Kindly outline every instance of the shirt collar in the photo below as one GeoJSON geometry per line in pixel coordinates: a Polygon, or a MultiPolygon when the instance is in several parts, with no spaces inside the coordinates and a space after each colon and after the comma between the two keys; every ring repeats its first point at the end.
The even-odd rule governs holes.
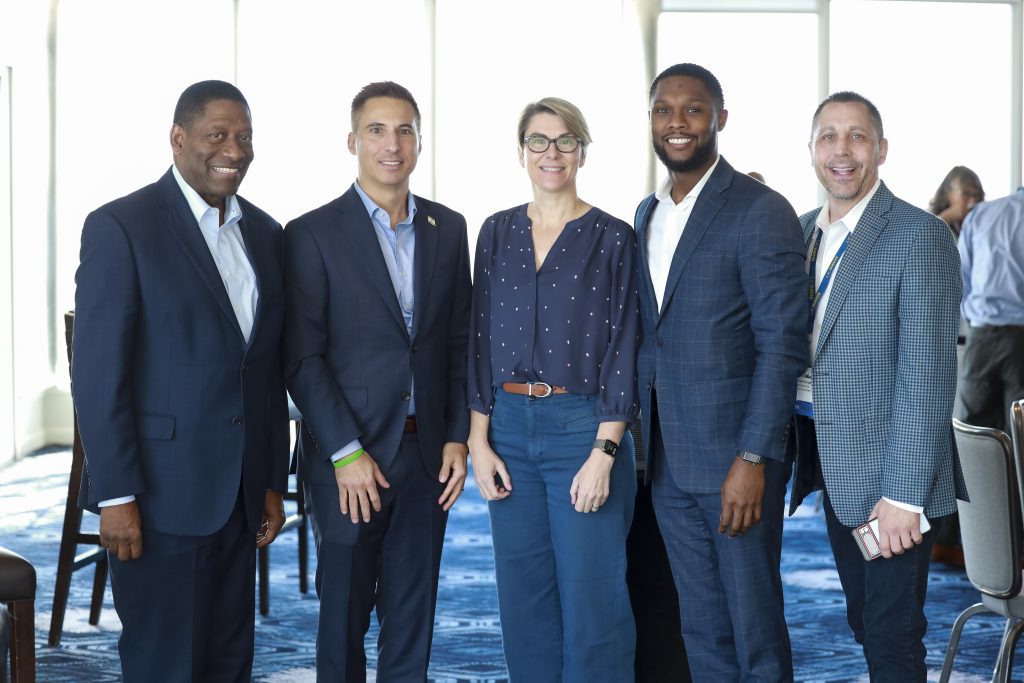
{"type": "MultiPolygon", "coordinates": [[[[370,198],[360,186],[357,179],[353,185],[363,204],[370,217],[373,218],[378,210],[388,217],[388,222],[390,226],[390,216],[370,198]]],[[[407,196],[407,218],[397,225],[403,225],[412,223],[416,213],[416,206],[414,198],[410,191],[407,196]]]]}
{"type": "MultiPolygon", "coordinates": [[[[721,158],[719,154],[716,158],[714,163],[702,177],[679,203],[681,204],[691,197],[695,199],[699,194],[716,168],[721,158]]],[[[671,174],[662,183],[656,191],[655,196],[659,202],[668,201],[676,205],[671,196],[672,184],[671,174]]]]}
{"type": "Polygon", "coordinates": [[[875,183],[871,190],[839,220],[829,223],[829,210],[827,201],[823,206],[816,219],[816,226],[826,232],[830,226],[836,223],[842,222],[848,231],[853,232],[855,229],[867,206],[879,188],[881,183],[880,179],[876,179],[875,183]]]}
{"type": "MultiPolygon", "coordinates": [[[[175,165],[172,164],[172,173],[188,204],[197,222],[201,223],[204,216],[209,210],[218,211],[215,207],[208,205],[198,192],[187,183],[175,165]]],[[[235,195],[226,197],[225,204],[225,222],[219,227],[227,227],[241,220],[242,214],[240,206],[235,195]]],[[[219,221],[219,212],[217,220],[219,221]]]]}

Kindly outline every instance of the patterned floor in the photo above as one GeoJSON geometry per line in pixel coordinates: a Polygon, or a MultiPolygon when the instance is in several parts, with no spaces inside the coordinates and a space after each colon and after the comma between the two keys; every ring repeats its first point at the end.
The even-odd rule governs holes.
{"type": "MultiPolygon", "coordinates": [[[[37,566],[39,593],[36,606],[38,680],[42,683],[73,681],[100,683],[119,681],[116,646],[120,626],[108,592],[100,623],[95,628],[87,623],[92,569],[81,570],[74,578],[61,647],[47,648],[46,641],[70,456],[66,450],[39,454],[0,471],[0,543],[29,558],[37,566]]],[[[466,495],[453,510],[449,523],[441,575],[430,680],[440,683],[481,683],[506,680],[500,644],[487,511],[469,479],[466,495]]],[[[807,505],[785,524],[783,566],[787,608],[797,681],[824,682],[867,681],[866,665],[845,624],[843,601],[820,514],[807,505]]],[[[271,547],[271,612],[267,618],[257,617],[254,681],[261,683],[303,683],[314,680],[315,631],[317,602],[313,593],[304,596],[297,591],[296,533],[290,532],[271,547]]],[[[952,621],[960,611],[978,599],[963,574],[937,565],[930,578],[928,612],[929,680],[936,680],[952,621]]],[[[993,617],[978,617],[966,628],[952,681],[976,683],[990,679],[1003,623],[993,617]]],[[[96,517],[86,514],[86,525],[96,526],[96,517]]]]}

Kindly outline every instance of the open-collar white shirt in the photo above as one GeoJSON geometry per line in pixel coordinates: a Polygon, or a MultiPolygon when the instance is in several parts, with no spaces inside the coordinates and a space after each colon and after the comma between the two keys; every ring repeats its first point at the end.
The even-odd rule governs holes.
{"type": "Polygon", "coordinates": [[[670,175],[655,191],[655,197],[658,201],[650,220],[647,230],[647,259],[659,311],[663,304],[670,268],[679,241],[691,214],[698,196],[719,163],[720,157],[716,157],[715,162],[704,175],[678,204],[672,198],[672,180],[670,175]]]}

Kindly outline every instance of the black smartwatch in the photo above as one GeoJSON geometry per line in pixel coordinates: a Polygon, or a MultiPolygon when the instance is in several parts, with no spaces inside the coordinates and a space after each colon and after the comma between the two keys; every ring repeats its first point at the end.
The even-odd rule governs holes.
{"type": "Polygon", "coordinates": [[[619,448],[619,444],[611,440],[605,439],[597,439],[593,444],[593,448],[597,449],[614,458],[619,448]]]}

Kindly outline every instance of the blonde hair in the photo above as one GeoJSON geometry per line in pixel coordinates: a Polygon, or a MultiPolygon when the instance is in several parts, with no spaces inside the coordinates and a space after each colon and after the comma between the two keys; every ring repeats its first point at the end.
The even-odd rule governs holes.
{"type": "Polygon", "coordinates": [[[518,145],[522,150],[527,127],[533,116],[542,113],[549,113],[558,116],[566,126],[570,134],[581,139],[581,146],[584,150],[592,141],[588,125],[580,109],[573,104],[563,99],[555,97],[546,97],[534,102],[529,103],[521,112],[518,125],[518,145]]]}

